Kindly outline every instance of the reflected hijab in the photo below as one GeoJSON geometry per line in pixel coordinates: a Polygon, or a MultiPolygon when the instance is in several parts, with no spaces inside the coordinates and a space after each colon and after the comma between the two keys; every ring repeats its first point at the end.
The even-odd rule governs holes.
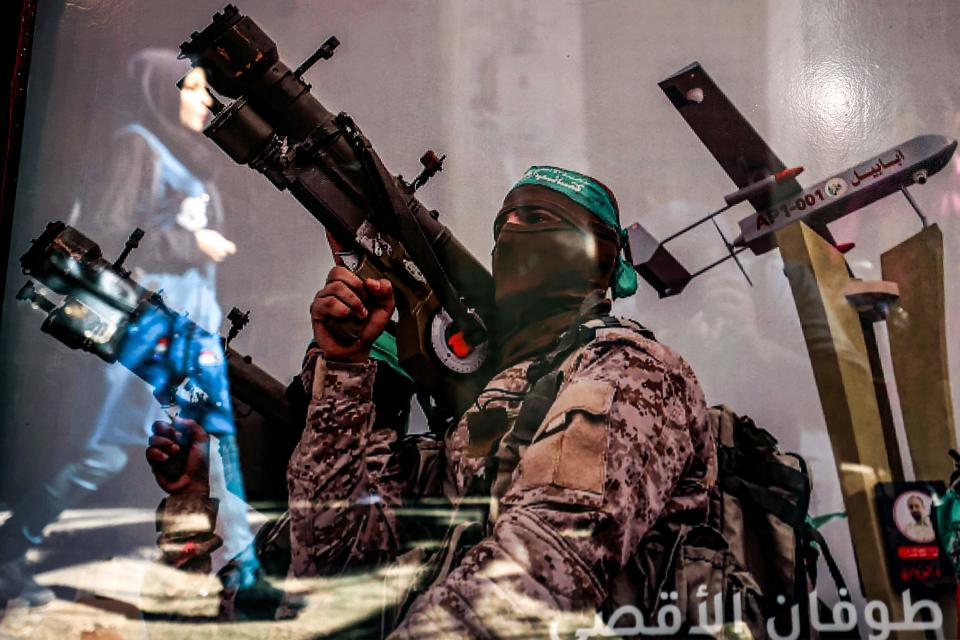
{"type": "Polygon", "coordinates": [[[213,161],[215,150],[211,142],[200,133],[189,129],[180,122],[180,93],[176,83],[191,70],[189,61],[177,59],[177,52],[171,49],[149,48],[141,51],[133,56],[128,63],[127,70],[131,83],[140,88],[140,104],[132,113],[134,119],[157,136],[176,158],[180,161],[197,177],[205,181],[213,177],[213,168],[217,163],[213,161]]]}

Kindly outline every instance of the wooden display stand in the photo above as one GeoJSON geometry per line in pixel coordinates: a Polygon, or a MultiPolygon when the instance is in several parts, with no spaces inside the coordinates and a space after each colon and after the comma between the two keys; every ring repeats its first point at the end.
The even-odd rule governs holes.
{"type": "Polygon", "coordinates": [[[945,293],[942,233],[936,225],[932,225],[881,255],[883,279],[899,283],[899,300],[892,305],[886,319],[891,355],[906,435],[916,478],[947,480],[955,467],[945,452],[957,446],[948,369],[945,311],[945,293]]]}
{"type": "MultiPolygon", "coordinates": [[[[841,252],[801,221],[777,231],[777,239],[802,326],[840,479],[853,545],[859,566],[872,569],[859,571],[864,598],[886,602],[892,619],[902,619],[902,599],[891,584],[875,495],[876,483],[905,480],[872,323],[886,316],[897,385],[913,466],[918,480],[946,480],[953,467],[946,450],[956,446],[946,352],[942,235],[935,224],[882,255],[883,283],[864,283],[853,278],[841,252]]],[[[945,631],[956,629],[956,609],[952,593],[940,599],[945,631]]]]}

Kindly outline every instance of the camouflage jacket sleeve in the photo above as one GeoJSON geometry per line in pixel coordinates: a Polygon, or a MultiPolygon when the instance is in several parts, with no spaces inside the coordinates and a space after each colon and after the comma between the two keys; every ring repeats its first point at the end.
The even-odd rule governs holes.
{"type": "Polygon", "coordinates": [[[630,560],[646,532],[658,519],[702,518],[707,507],[707,491],[716,478],[715,446],[708,430],[703,394],[687,364],[662,345],[600,340],[584,348],[529,446],[524,449],[490,535],[472,549],[447,579],[418,598],[393,637],[404,638],[469,637],[549,637],[551,624],[578,612],[589,621],[608,595],[611,582],[630,560]]]}
{"type": "Polygon", "coordinates": [[[362,364],[327,361],[315,351],[308,353],[302,379],[311,397],[304,431],[288,465],[287,475],[291,532],[291,569],[296,576],[336,573],[352,565],[375,563],[394,557],[398,549],[396,521],[392,507],[398,503],[402,489],[389,472],[392,450],[397,435],[390,429],[373,430],[374,408],[371,398],[376,365],[372,360],[362,364]]]}

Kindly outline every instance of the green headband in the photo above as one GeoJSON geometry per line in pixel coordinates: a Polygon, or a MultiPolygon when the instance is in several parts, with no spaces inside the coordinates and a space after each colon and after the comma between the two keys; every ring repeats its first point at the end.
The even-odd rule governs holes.
{"type": "MultiPolygon", "coordinates": [[[[617,209],[605,188],[588,176],[572,171],[550,166],[533,166],[528,169],[514,186],[533,185],[545,187],[562,194],[598,218],[617,233],[621,248],[627,243],[627,235],[620,225],[617,209]]],[[[611,286],[614,298],[628,297],[637,291],[637,276],[635,270],[620,254],[611,286]]]]}

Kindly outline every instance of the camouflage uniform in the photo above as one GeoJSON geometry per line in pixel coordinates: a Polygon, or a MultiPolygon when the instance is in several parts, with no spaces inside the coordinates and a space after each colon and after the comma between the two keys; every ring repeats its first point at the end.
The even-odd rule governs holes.
{"type": "Polygon", "coordinates": [[[457,504],[470,490],[478,475],[488,473],[487,454],[493,441],[499,470],[491,486],[496,503],[489,532],[440,583],[435,584],[415,601],[391,638],[518,636],[546,637],[557,612],[593,611],[608,599],[612,580],[631,559],[644,536],[655,523],[697,523],[706,515],[708,490],[717,478],[715,445],[709,431],[703,394],[689,366],[670,349],[624,328],[607,328],[563,362],[564,379],[556,399],[530,442],[511,433],[522,401],[515,395],[529,390],[525,375],[530,359],[498,373],[439,447],[424,439],[419,456],[399,455],[397,437],[391,429],[372,430],[374,407],[370,401],[375,363],[353,364],[325,361],[316,350],[307,354],[302,380],[311,397],[306,428],[288,467],[291,522],[292,570],[298,576],[338,573],[348,568],[388,561],[403,551],[407,525],[397,511],[411,500],[432,496],[457,504]],[[506,432],[500,440],[469,426],[478,409],[506,409],[506,432]]]}

